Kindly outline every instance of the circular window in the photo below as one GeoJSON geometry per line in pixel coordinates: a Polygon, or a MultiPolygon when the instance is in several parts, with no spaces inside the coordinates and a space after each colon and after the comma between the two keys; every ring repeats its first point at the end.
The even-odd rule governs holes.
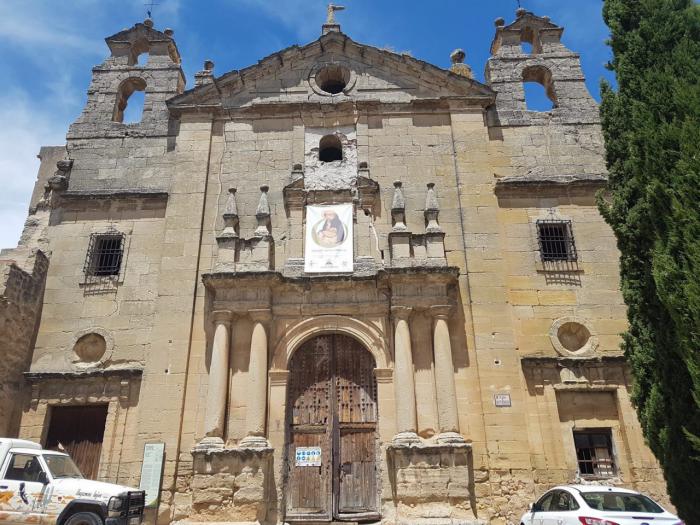
{"type": "Polygon", "coordinates": [[[80,337],[75,343],[74,350],[80,361],[87,363],[93,363],[99,361],[105,354],[107,345],[104,337],[96,333],[89,333],[80,337]]]}
{"type": "Polygon", "coordinates": [[[553,345],[556,351],[561,355],[569,357],[583,357],[588,355],[595,351],[598,345],[597,337],[593,334],[585,320],[577,317],[564,317],[554,321],[549,334],[553,345]]]}
{"type": "Polygon", "coordinates": [[[320,89],[325,92],[333,95],[342,93],[349,83],[350,77],[350,71],[345,67],[338,65],[328,65],[323,67],[316,73],[315,78],[317,84],[320,89]]]}
{"type": "Polygon", "coordinates": [[[563,347],[572,352],[580,351],[588,341],[591,335],[589,330],[582,324],[574,322],[566,322],[557,330],[557,336],[563,347]]]}

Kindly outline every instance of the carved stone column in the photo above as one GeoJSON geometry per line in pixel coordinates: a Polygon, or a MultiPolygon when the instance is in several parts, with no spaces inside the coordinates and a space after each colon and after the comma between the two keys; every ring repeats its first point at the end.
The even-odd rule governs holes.
{"type": "Polygon", "coordinates": [[[209,381],[205,417],[205,437],[198,446],[202,448],[214,448],[223,447],[224,441],[224,433],[228,396],[230,344],[230,335],[232,319],[232,313],[226,310],[212,311],[212,317],[215,327],[209,372],[209,381]]]}
{"type": "Polygon", "coordinates": [[[439,434],[436,440],[441,443],[461,443],[465,441],[459,433],[458,411],[450,337],[448,322],[450,306],[446,305],[432,306],[431,310],[434,319],[433,336],[434,364],[436,392],[437,397],[439,434]]]}
{"type": "Polygon", "coordinates": [[[265,448],[270,446],[265,436],[268,387],[267,383],[268,375],[268,340],[266,324],[271,319],[270,310],[263,309],[249,311],[254,323],[251,340],[249,368],[248,374],[249,382],[246,422],[247,435],[241,442],[241,446],[253,448],[265,448]]]}
{"type": "Polygon", "coordinates": [[[411,311],[411,307],[393,306],[392,311],[395,327],[394,343],[395,349],[395,388],[397,433],[393,440],[395,444],[407,444],[420,442],[416,432],[417,426],[415,389],[410,330],[408,321],[411,311]]]}

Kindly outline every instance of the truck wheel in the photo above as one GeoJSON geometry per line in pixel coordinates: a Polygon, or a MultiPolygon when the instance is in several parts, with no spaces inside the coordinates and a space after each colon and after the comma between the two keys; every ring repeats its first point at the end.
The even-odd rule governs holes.
{"type": "Polygon", "coordinates": [[[92,512],[79,512],[70,516],[64,523],[64,525],[103,525],[103,521],[101,517],[97,514],[92,512]]]}

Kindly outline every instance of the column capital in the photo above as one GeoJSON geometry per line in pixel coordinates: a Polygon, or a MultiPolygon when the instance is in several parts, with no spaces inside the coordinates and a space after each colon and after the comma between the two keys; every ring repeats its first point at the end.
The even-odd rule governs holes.
{"type": "Polygon", "coordinates": [[[377,383],[391,383],[393,380],[393,369],[389,368],[375,368],[374,373],[377,383]]]}
{"type": "Polygon", "coordinates": [[[450,305],[432,305],[429,310],[432,316],[436,319],[440,319],[447,320],[451,313],[453,307],[450,305]]]}
{"type": "Polygon", "coordinates": [[[392,317],[396,320],[408,320],[413,310],[413,308],[409,306],[397,305],[391,307],[391,311],[392,317]]]}
{"type": "Polygon", "coordinates": [[[252,309],[248,311],[248,313],[253,321],[256,322],[265,323],[269,322],[272,318],[272,314],[271,309],[267,308],[260,309],[252,309]]]}
{"type": "Polygon", "coordinates": [[[234,315],[231,311],[227,310],[215,310],[211,312],[211,317],[212,321],[216,324],[223,324],[230,325],[233,319],[234,315]]]}
{"type": "Polygon", "coordinates": [[[271,385],[282,385],[282,386],[287,384],[290,373],[288,370],[268,370],[268,377],[271,385]]]}

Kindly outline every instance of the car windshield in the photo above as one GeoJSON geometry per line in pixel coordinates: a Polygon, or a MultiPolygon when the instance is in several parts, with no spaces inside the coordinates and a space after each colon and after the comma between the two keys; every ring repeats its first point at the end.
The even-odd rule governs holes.
{"type": "Polygon", "coordinates": [[[65,455],[51,454],[45,454],[44,457],[53,478],[84,478],[78,468],[70,457],[65,455]]]}
{"type": "Polygon", "coordinates": [[[586,503],[592,508],[602,511],[625,512],[636,512],[659,513],[665,512],[662,508],[652,500],[646,496],[639,494],[607,491],[609,492],[584,492],[581,494],[586,503]]]}

